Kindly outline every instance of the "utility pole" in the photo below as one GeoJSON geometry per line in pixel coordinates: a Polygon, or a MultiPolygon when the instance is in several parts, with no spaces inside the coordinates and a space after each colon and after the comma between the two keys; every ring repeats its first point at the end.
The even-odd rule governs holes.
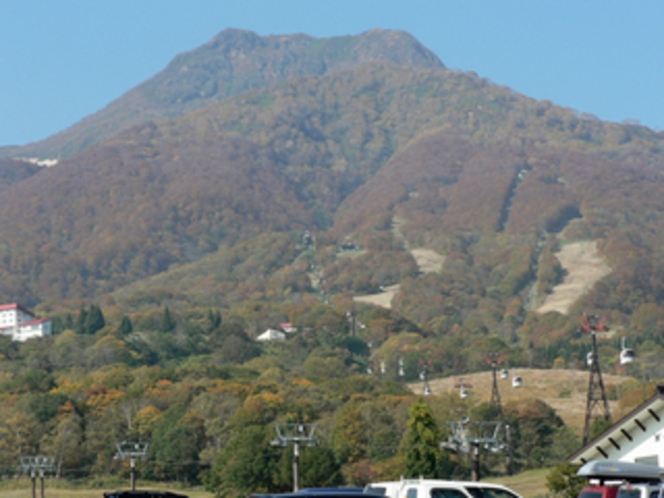
{"type": "Polygon", "coordinates": [[[608,331],[608,327],[605,322],[605,317],[599,317],[596,315],[588,316],[584,314],[581,318],[581,331],[590,334],[591,338],[591,351],[588,355],[587,361],[590,368],[589,384],[588,388],[585,420],[583,438],[583,445],[587,444],[590,439],[590,433],[593,420],[602,419],[610,423],[611,421],[611,414],[601,373],[599,357],[597,347],[596,333],[608,331]]]}
{"type": "Polygon", "coordinates": [[[19,456],[20,464],[19,466],[23,473],[31,475],[31,486],[32,498],[36,498],[36,474],[39,473],[40,481],[40,494],[41,498],[44,498],[44,478],[45,472],[53,472],[56,467],[56,458],[47,456],[19,456]]]}
{"type": "Polygon", "coordinates": [[[135,491],[135,487],[136,483],[135,478],[135,473],[136,457],[140,458],[144,461],[147,456],[147,454],[149,443],[141,442],[130,442],[124,441],[119,443],[115,443],[118,451],[114,458],[124,461],[129,457],[130,463],[130,476],[131,490],[135,491]]]}
{"type": "Polygon", "coordinates": [[[449,422],[452,434],[449,436],[448,441],[440,443],[442,447],[449,448],[457,452],[470,453],[472,462],[471,473],[471,481],[480,481],[480,448],[482,447],[490,451],[495,452],[503,451],[505,447],[504,441],[498,436],[503,423],[502,421],[488,421],[472,422],[465,416],[461,421],[449,422]]]}
{"type": "Polygon", "coordinates": [[[309,446],[314,446],[318,444],[318,439],[314,436],[317,424],[304,424],[287,423],[283,424],[275,424],[277,436],[271,443],[274,446],[288,446],[288,444],[293,443],[293,491],[296,492],[300,490],[299,475],[299,470],[300,444],[305,443],[309,446]]]}

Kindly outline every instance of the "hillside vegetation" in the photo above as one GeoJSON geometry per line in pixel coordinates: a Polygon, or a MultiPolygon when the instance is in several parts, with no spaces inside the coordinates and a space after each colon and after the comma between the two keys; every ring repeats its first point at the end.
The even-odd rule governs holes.
{"type": "MultiPolygon", "coordinates": [[[[591,339],[579,331],[579,314],[603,315],[611,330],[598,336],[601,369],[611,381],[610,397],[617,414],[640,403],[664,374],[661,358],[664,353],[664,136],[639,125],[610,123],[519,94],[472,74],[449,70],[408,34],[386,31],[320,41],[303,35],[264,38],[231,29],[200,48],[177,57],[163,72],[80,124],[20,154],[54,154],[64,159],[48,169],[9,158],[0,162],[0,300],[29,306],[53,320],[54,336],[19,344],[0,336],[0,473],[11,474],[19,454],[60,454],[66,479],[127,476],[127,465],[113,459],[116,441],[135,439],[150,441],[150,459],[140,466],[142,478],[204,484],[208,490],[231,497],[290,488],[291,452],[270,445],[277,424],[317,423],[321,444],[302,453],[313,471],[302,478],[307,485],[357,484],[404,475],[468,476],[469,459],[440,448],[454,419],[492,420],[497,415],[480,392],[465,401],[447,387],[425,399],[407,388],[426,369],[435,386],[485,370],[490,352],[524,377],[523,398],[505,392],[505,418],[514,429],[515,470],[552,466],[578,447],[578,401],[584,393],[573,373],[583,368],[591,339]],[[573,245],[595,247],[604,272],[591,282],[585,278],[564,310],[535,310],[576,274],[563,257],[573,245]],[[256,340],[268,327],[289,330],[285,342],[265,343],[256,340]],[[386,288],[394,292],[388,308],[354,298],[378,294],[386,288]],[[639,360],[625,368],[618,361],[623,335],[639,360]],[[416,458],[421,426],[429,426],[428,459],[416,458]],[[543,372],[552,369],[557,378],[570,377],[569,384],[547,384],[543,372]],[[435,264],[423,265],[422,255],[436,255],[435,264]]],[[[496,454],[485,462],[488,475],[505,474],[505,459],[496,454]]]]}

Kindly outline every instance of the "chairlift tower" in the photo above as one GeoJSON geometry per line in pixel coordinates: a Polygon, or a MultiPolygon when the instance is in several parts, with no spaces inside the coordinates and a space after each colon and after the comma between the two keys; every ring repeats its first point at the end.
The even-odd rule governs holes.
{"type": "Polygon", "coordinates": [[[423,395],[428,396],[432,394],[432,391],[429,384],[428,379],[428,375],[431,364],[431,360],[420,360],[421,369],[420,374],[420,379],[423,380],[423,395]]]}
{"type": "Polygon", "coordinates": [[[487,356],[487,364],[491,367],[492,371],[492,392],[491,396],[490,405],[492,408],[495,407],[497,412],[496,414],[500,416],[501,420],[503,417],[503,412],[501,400],[500,395],[498,388],[497,375],[497,368],[502,362],[502,358],[498,354],[494,352],[490,352],[487,356]]]}
{"type": "Polygon", "coordinates": [[[135,473],[136,459],[140,457],[141,461],[146,459],[149,445],[147,442],[130,442],[125,441],[118,443],[116,443],[117,451],[115,458],[124,461],[129,458],[130,462],[130,478],[131,490],[135,492],[135,473]]]}
{"type": "Polygon", "coordinates": [[[451,434],[446,442],[441,443],[442,447],[449,448],[455,451],[465,453],[470,453],[472,461],[471,481],[480,481],[480,447],[495,453],[502,451],[506,448],[506,444],[500,436],[500,431],[503,425],[503,421],[489,421],[471,422],[466,416],[460,421],[448,422],[451,429],[451,434]]]}
{"type": "Polygon", "coordinates": [[[41,498],[44,498],[44,474],[47,472],[55,472],[57,465],[56,458],[48,456],[19,456],[19,462],[20,460],[19,469],[25,474],[30,475],[31,481],[32,498],[36,498],[36,474],[39,473],[40,481],[40,494],[41,498]]]}
{"type": "Polygon", "coordinates": [[[581,325],[581,331],[585,333],[589,333],[591,337],[591,351],[588,357],[588,362],[590,369],[589,383],[583,438],[583,445],[587,444],[590,439],[590,433],[592,422],[598,419],[602,419],[610,423],[612,421],[604,384],[601,373],[600,364],[597,346],[596,333],[608,331],[605,318],[595,315],[589,316],[585,314],[580,317],[581,325]]]}
{"type": "Polygon", "coordinates": [[[277,437],[270,442],[274,446],[287,446],[293,442],[293,491],[296,492],[300,490],[299,481],[299,453],[300,444],[304,443],[308,446],[315,446],[319,443],[315,435],[317,424],[279,423],[275,424],[277,437]]]}

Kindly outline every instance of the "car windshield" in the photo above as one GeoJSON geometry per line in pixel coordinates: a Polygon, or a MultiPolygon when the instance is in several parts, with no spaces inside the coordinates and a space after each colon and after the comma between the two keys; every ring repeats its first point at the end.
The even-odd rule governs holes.
{"type": "Polygon", "coordinates": [[[639,498],[641,495],[641,491],[638,489],[620,489],[618,493],[617,498],[639,498]]]}
{"type": "Polygon", "coordinates": [[[519,498],[516,494],[508,490],[500,488],[487,487],[479,486],[466,486],[467,491],[475,498],[519,498]]]}
{"type": "Polygon", "coordinates": [[[431,498],[467,498],[465,494],[460,490],[452,488],[437,488],[431,490],[430,495],[431,498]]]}

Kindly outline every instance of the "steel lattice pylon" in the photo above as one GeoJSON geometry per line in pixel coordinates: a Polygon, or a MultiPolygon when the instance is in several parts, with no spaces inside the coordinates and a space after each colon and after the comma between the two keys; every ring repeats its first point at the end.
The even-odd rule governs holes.
{"type": "Polygon", "coordinates": [[[490,403],[491,407],[495,407],[497,410],[496,415],[499,415],[502,419],[503,415],[503,411],[500,395],[498,388],[497,377],[497,368],[502,362],[502,360],[497,353],[489,353],[487,356],[487,362],[492,370],[492,376],[493,378],[491,399],[490,403]]]}
{"type": "Polygon", "coordinates": [[[590,371],[583,439],[583,445],[587,444],[590,439],[590,433],[593,420],[602,419],[610,423],[612,421],[608,402],[606,392],[601,373],[596,337],[596,332],[608,330],[604,318],[601,318],[596,315],[591,316],[583,315],[581,318],[581,327],[583,332],[588,332],[591,336],[591,351],[588,357],[588,362],[590,367],[590,371]]]}

